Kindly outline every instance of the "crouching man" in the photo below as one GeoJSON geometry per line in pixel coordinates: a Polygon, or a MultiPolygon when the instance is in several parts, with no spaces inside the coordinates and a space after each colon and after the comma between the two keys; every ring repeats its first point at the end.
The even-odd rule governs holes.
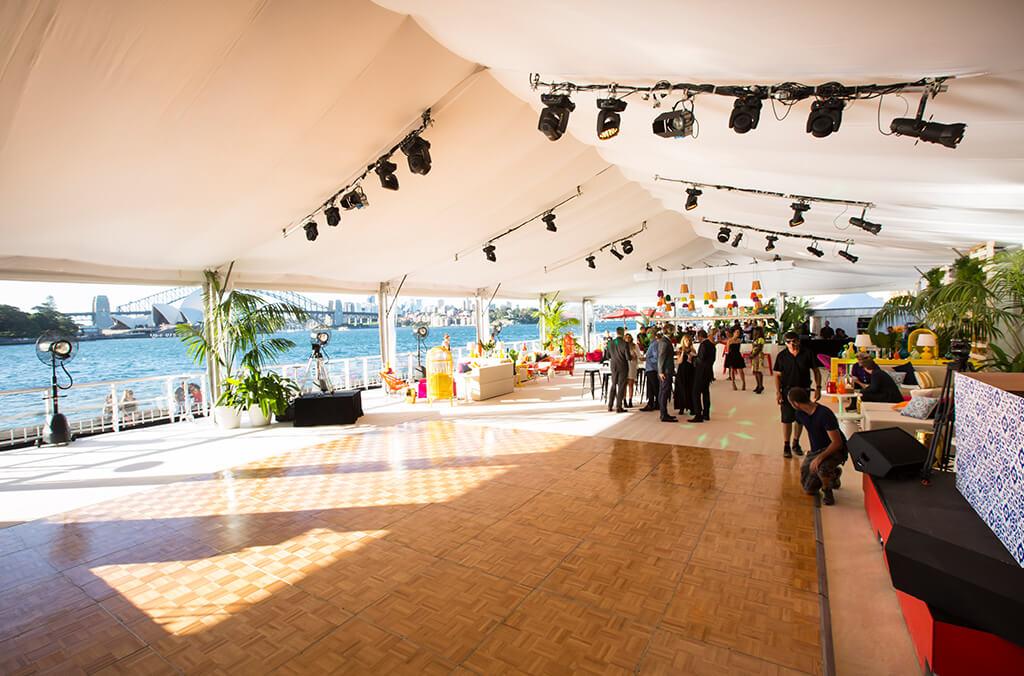
{"type": "Polygon", "coordinates": [[[797,387],[789,389],[788,399],[795,411],[796,421],[807,430],[810,443],[810,448],[801,466],[801,481],[803,489],[808,495],[816,495],[820,489],[823,493],[822,502],[827,505],[835,504],[833,489],[840,488],[841,465],[846,462],[848,455],[846,440],[839,428],[838,420],[830,409],[811,400],[808,390],[797,387]]]}

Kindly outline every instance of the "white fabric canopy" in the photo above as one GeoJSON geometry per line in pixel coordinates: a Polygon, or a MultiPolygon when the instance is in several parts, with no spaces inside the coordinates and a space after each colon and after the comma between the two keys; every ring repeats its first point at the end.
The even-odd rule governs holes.
{"type": "Polygon", "coordinates": [[[499,295],[521,297],[560,290],[565,298],[651,295],[662,282],[634,280],[647,263],[664,268],[766,259],[763,236],[747,233],[740,247],[719,244],[702,217],[788,231],[788,200],[706,190],[696,211],[682,211],[684,185],[653,180],[654,175],[877,203],[868,218],[885,226],[878,237],[847,226],[850,210],[815,203],[798,232],[855,240],[856,266],[834,256],[836,245],[823,244],[824,259],[806,254],[807,240],[779,240],[776,252],[798,262],[773,287],[800,294],[910,287],[921,268],[952,260],[953,251],[986,240],[1023,242],[1024,52],[1017,44],[1024,4],[986,1],[956,8],[923,2],[810,3],[538,2],[263,0],[140,2],[121,0],[23,0],[0,5],[0,277],[177,284],[234,261],[237,284],[314,291],[366,291],[408,275],[403,293],[450,295],[500,287],[499,295]],[[727,128],[730,98],[698,96],[699,137],[668,141],[650,134],[651,104],[631,96],[619,137],[602,143],[595,138],[595,95],[577,94],[569,134],[553,144],[536,130],[540,96],[527,85],[533,71],[549,79],[651,83],[663,79],[726,84],[841,81],[854,85],[950,74],[961,76],[927,108],[937,121],[968,123],[966,138],[957,150],[879,134],[877,125],[916,109],[917,95],[856,102],[845,111],[841,130],[825,140],[804,133],[809,102],[796,105],[782,122],[765,106],[757,129],[741,137],[727,128]],[[411,175],[398,153],[400,191],[383,191],[372,174],[364,184],[371,206],[344,214],[340,228],[329,228],[319,215],[319,240],[281,235],[411,129],[428,106],[437,122],[425,132],[434,162],[428,176],[411,175]],[[579,185],[583,195],[557,210],[557,234],[536,221],[497,242],[498,263],[487,263],[480,250],[485,241],[572,195],[579,185]],[[636,251],[621,262],[602,252],[593,271],[582,260],[588,253],[641,227],[648,228],[632,239],[636,251]]]}

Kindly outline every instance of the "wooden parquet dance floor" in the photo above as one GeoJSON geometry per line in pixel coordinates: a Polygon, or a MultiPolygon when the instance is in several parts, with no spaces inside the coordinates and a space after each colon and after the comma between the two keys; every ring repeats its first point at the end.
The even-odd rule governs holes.
{"type": "Polygon", "coordinates": [[[197,673],[554,674],[816,674],[821,672],[813,504],[798,488],[798,462],[730,451],[430,422],[372,430],[42,520],[0,530],[0,673],[197,673]]]}

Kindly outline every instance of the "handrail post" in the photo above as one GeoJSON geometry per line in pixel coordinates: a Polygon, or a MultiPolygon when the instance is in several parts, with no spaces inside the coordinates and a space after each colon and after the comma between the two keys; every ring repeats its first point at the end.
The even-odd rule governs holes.
{"type": "Polygon", "coordinates": [[[342,360],[342,364],[344,369],[344,381],[346,390],[351,389],[351,385],[350,360],[346,358],[342,360]]]}
{"type": "Polygon", "coordinates": [[[116,384],[111,384],[110,389],[110,396],[111,406],[110,404],[113,432],[120,432],[120,421],[118,400],[117,395],[116,384]]]}
{"type": "Polygon", "coordinates": [[[362,360],[363,372],[363,376],[362,389],[369,389],[369,362],[368,357],[363,357],[362,360]]]}
{"type": "Polygon", "coordinates": [[[165,391],[168,407],[168,418],[170,422],[174,422],[174,404],[173,381],[171,377],[165,378],[165,391]]]}

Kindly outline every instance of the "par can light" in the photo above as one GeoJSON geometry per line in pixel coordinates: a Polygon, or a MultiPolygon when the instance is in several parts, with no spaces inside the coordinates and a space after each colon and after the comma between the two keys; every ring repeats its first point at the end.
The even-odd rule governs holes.
{"type": "Polygon", "coordinates": [[[634,249],[633,245],[631,240],[623,240],[621,243],[622,250],[624,254],[629,255],[633,253],[634,249]]]}
{"type": "Polygon", "coordinates": [[[557,227],[555,221],[557,216],[553,213],[549,213],[544,215],[541,219],[545,224],[548,231],[553,232],[557,232],[557,227]]]}
{"type": "Polygon", "coordinates": [[[804,202],[795,202],[790,205],[793,210],[793,215],[789,221],[789,225],[792,227],[796,227],[802,225],[805,221],[803,214],[810,209],[810,205],[804,202]]]}
{"type": "Polygon", "coordinates": [[[661,137],[668,138],[681,138],[692,135],[694,123],[694,116],[692,112],[688,110],[677,110],[664,113],[656,117],[652,124],[653,133],[661,137]]]}
{"type": "Polygon", "coordinates": [[[361,187],[357,185],[353,190],[343,196],[340,201],[341,207],[346,210],[360,209],[366,207],[369,203],[367,198],[361,187]]]}
{"type": "Polygon", "coordinates": [[[324,210],[324,213],[326,220],[328,226],[335,227],[339,225],[341,220],[340,210],[336,205],[332,204],[324,210]]]}
{"type": "Polygon", "coordinates": [[[685,205],[685,210],[690,211],[694,209],[698,206],[698,198],[703,194],[701,190],[695,187],[691,187],[686,190],[688,196],[685,205]]]}
{"type": "Polygon", "coordinates": [[[717,238],[718,242],[723,244],[727,243],[731,235],[731,229],[727,227],[721,227],[717,234],[717,238]]]}
{"type": "Polygon", "coordinates": [[[627,103],[619,99],[609,98],[607,99],[598,99],[597,104],[599,111],[597,119],[597,135],[600,140],[608,140],[618,135],[620,130],[621,118],[620,113],[626,109],[627,103]]]}
{"type": "Polygon", "coordinates": [[[486,258],[490,262],[497,262],[496,253],[496,248],[493,244],[489,244],[483,247],[483,252],[486,258]]]}
{"type": "Polygon", "coordinates": [[[592,269],[596,269],[596,267],[595,256],[591,255],[585,259],[589,268],[592,269]]]}
{"type": "Polygon", "coordinates": [[[318,227],[316,222],[311,220],[312,221],[307,222],[303,227],[307,240],[312,242],[316,240],[318,236],[318,227]]]}

